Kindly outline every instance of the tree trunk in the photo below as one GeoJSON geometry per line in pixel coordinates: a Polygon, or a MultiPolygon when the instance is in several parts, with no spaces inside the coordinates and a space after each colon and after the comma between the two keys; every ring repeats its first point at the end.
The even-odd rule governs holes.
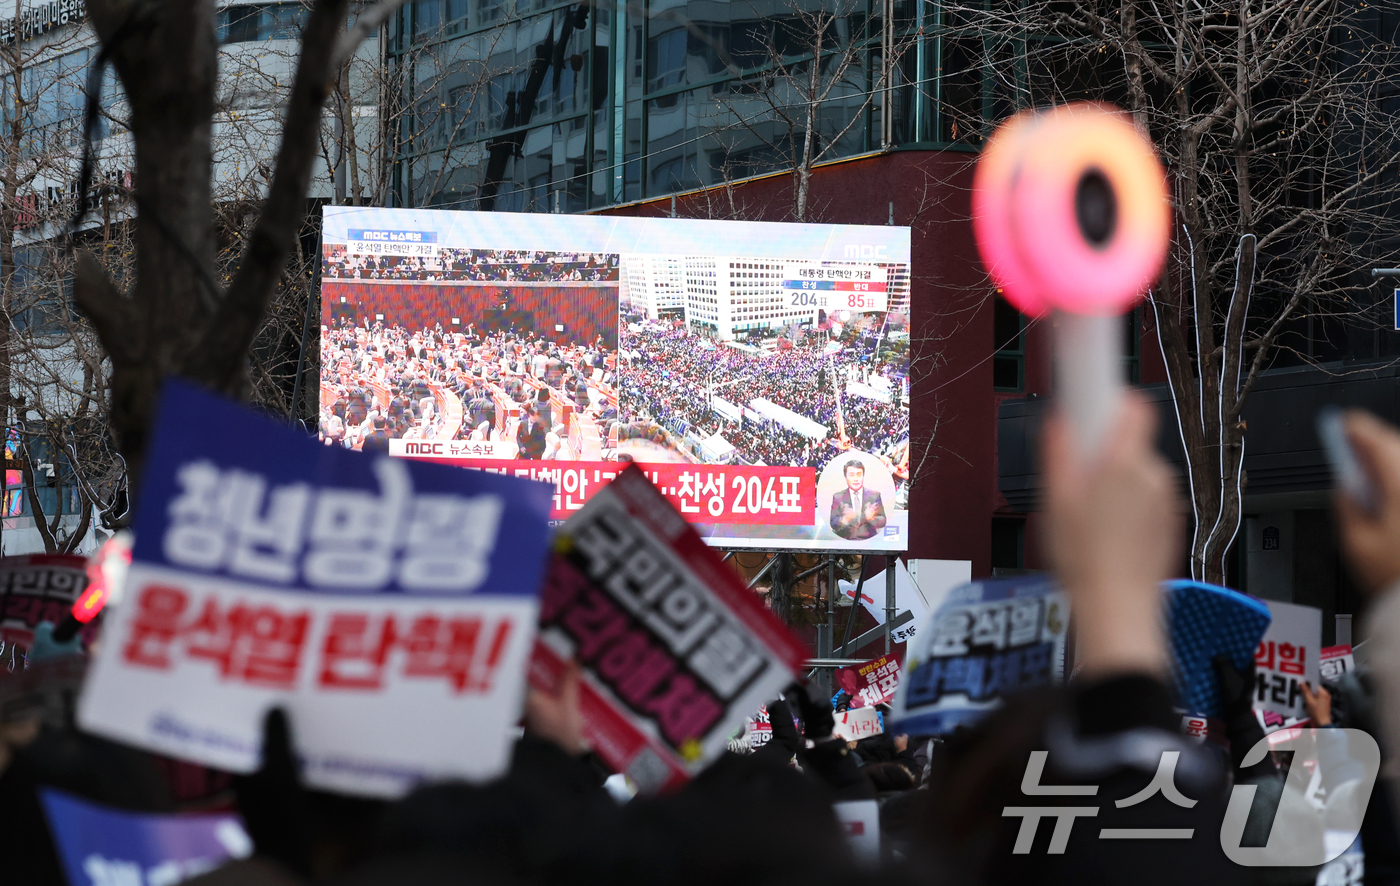
{"type": "Polygon", "coordinates": [[[1245,427],[1241,415],[1247,393],[1242,390],[1244,327],[1252,292],[1255,263],[1254,237],[1248,234],[1240,240],[1235,286],[1226,312],[1223,355],[1213,358],[1214,349],[1203,350],[1215,337],[1202,334],[1213,330],[1209,308],[1215,301],[1198,293],[1209,282],[1197,279],[1195,257],[1187,234],[1189,260],[1183,263],[1196,296],[1193,300],[1196,309],[1206,311],[1205,322],[1198,322],[1199,313],[1186,311],[1168,281],[1151,297],[1158,341],[1165,362],[1185,458],[1194,525],[1189,558],[1192,578],[1224,585],[1228,555],[1238,532],[1241,515],[1245,427]],[[1185,336],[1187,321],[1198,336],[1197,359],[1193,361],[1185,336]]]}
{"type": "Polygon", "coordinates": [[[56,539],[56,534],[61,517],[61,507],[56,508],[57,512],[50,523],[45,513],[37,491],[36,472],[26,446],[22,442],[21,467],[23,482],[33,521],[44,545],[45,552],[49,554],[59,553],[59,545],[56,539]]]}
{"type": "Polygon", "coordinates": [[[823,46],[823,32],[818,28],[814,36],[813,59],[811,63],[803,121],[804,126],[802,147],[797,153],[797,162],[794,177],[794,221],[801,223],[807,221],[807,209],[815,150],[814,140],[819,118],[820,105],[815,99],[819,91],[822,50],[823,46]]]}
{"type": "MultiPolygon", "coordinates": [[[[177,374],[232,395],[244,394],[248,353],[306,215],[306,195],[321,130],[321,111],[347,49],[337,38],[345,29],[350,0],[315,0],[302,31],[302,49],[287,102],[275,170],[259,217],[226,292],[215,281],[216,233],[212,205],[212,129],[218,61],[212,3],[146,3],[139,0],[87,0],[88,14],[126,88],[136,158],[136,280],[130,299],[118,292],[91,254],[78,255],[73,296],[92,323],[112,363],[112,426],[135,483],[139,477],[158,388],[163,379],[177,374]]],[[[393,2],[361,14],[392,9],[393,2]]]]}
{"type": "Polygon", "coordinates": [[[119,445],[137,472],[144,451],[156,393],[163,378],[180,373],[220,296],[212,277],[216,248],[211,208],[212,135],[217,59],[212,3],[141,4],[108,0],[87,3],[91,20],[103,43],[111,45],[111,59],[127,89],[135,154],[138,211],[135,226],[136,276],[134,300],[121,296],[93,258],[80,259],[75,276],[75,298],[91,318],[112,361],[112,425],[119,445]]]}

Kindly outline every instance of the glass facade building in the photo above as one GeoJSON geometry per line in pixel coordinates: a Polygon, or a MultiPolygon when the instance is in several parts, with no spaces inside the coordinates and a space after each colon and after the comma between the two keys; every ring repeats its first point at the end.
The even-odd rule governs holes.
{"type": "Polygon", "coordinates": [[[639,0],[631,3],[553,4],[545,0],[410,0],[391,23],[387,50],[399,104],[386,112],[399,131],[393,178],[395,204],[445,208],[575,212],[671,194],[792,168],[794,154],[807,150],[824,162],[893,146],[946,147],[980,139],[983,121],[1005,115],[991,71],[977,61],[986,56],[982,40],[944,15],[938,4],[906,0],[639,0]]]}

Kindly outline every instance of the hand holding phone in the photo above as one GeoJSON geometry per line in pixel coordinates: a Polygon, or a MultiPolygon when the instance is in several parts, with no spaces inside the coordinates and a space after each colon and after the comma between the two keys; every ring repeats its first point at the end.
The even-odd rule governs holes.
{"type": "Polygon", "coordinates": [[[1400,585],[1400,430],[1364,411],[1345,416],[1345,434],[1339,418],[1320,417],[1319,429],[1336,470],[1339,486],[1345,494],[1337,496],[1336,518],[1345,559],[1358,586],[1368,593],[1378,594],[1400,585]]]}
{"type": "Polygon", "coordinates": [[[1346,432],[1342,410],[1334,406],[1329,406],[1319,411],[1317,421],[1318,434],[1335,477],[1337,486],[1359,507],[1369,515],[1376,515],[1378,503],[1377,487],[1358,458],[1346,432]]]}

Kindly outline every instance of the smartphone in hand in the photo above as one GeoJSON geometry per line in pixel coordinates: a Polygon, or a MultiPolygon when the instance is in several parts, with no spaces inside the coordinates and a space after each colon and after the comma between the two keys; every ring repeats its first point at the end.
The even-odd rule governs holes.
{"type": "Polygon", "coordinates": [[[1376,486],[1358,458],[1345,431],[1342,410],[1334,406],[1327,406],[1318,412],[1317,429],[1324,451],[1333,470],[1336,484],[1352,501],[1369,514],[1375,514],[1378,504],[1376,486]]]}

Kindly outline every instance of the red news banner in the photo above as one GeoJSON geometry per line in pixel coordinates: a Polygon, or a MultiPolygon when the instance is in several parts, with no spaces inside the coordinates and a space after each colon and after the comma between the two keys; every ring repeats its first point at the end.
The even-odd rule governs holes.
{"type": "Polygon", "coordinates": [[[531,684],[553,695],[570,660],[582,666],[580,701],[587,742],[616,771],[624,773],[646,793],[677,787],[726,749],[729,736],[789,682],[807,654],[802,645],[743,585],[638,469],[628,469],[607,486],[559,530],[541,601],[539,630],[530,672],[531,684]]]}
{"type": "MultiPolygon", "coordinates": [[[[813,525],[815,521],[816,469],[808,467],[728,466],[658,463],[638,465],[667,501],[691,523],[711,524],[813,525]]],[[[579,511],[599,490],[619,474],[619,462],[536,462],[479,458],[471,452],[472,443],[465,441],[409,441],[419,452],[408,451],[405,457],[489,471],[500,474],[551,483],[555,488],[551,518],[564,519],[579,511]]]]}

